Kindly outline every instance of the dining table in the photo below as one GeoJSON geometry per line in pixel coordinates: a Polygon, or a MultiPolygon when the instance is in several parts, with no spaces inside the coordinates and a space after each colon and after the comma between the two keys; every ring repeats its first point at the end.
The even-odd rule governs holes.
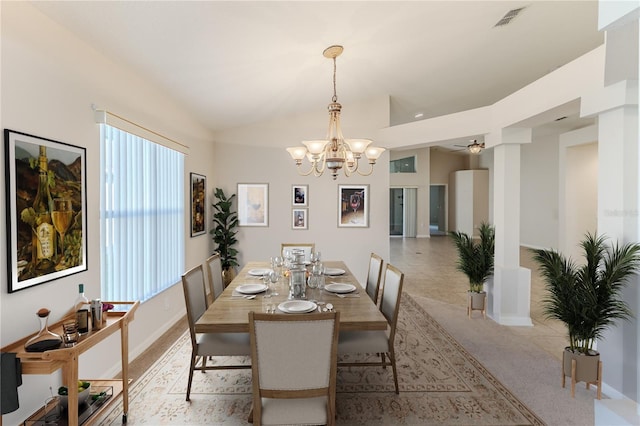
{"type": "MultiPolygon", "coordinates": [[[[249,332],[248,312],[263,312],[263,298],[265,294],[270,294],[270,304],[277,306],[289,300],[289,279],[283,275],[269,293],[262,292],[251,295],[242,294],[235,290],[239,287],[251,284],[263,284],[263,277],[255,272],[262,270],[271,270],[270,262],[252,261],[246,264],[232,281],[207,309],[195,324],[195,333],[238,332],[249,332]]],[[[337,271],[340,275],[325,275],[325,285],[334,284],[352,284],[357,290],[344,294],[336,293],[316,288],[307,288],[305,300],[315,302],[321,309],[332,305],[333,310],[340,312],[340,330],[352,331],[381,330],[386,330],[388,325],[387,320],[343,261],[327,261],[323,263],[327,270],[337,271]]],[[[289,315],[277,308],[273,315],[289,315]]]]}

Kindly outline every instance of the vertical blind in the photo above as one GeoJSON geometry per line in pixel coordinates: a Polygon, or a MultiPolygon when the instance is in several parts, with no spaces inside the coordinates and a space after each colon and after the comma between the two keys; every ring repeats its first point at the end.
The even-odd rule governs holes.
{"type": "Polygon", "coordinates": [[[101,142],[101,200],[100,211],[102,300],[118,301],[147,300],[163,290],[180,281],[184,268],[184,212],[183,179],[184,159],[183,154],[106,124],[100,124],[101,142]]]}

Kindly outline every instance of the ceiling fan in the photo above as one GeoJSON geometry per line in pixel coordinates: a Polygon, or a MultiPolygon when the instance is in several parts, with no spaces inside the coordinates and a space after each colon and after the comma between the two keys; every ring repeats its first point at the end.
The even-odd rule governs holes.
{"type": "Polygon", "coordinates": [[[453,146],[460,147],[469,151],[470,153],[475,154],[479,154],[485,147],[485,146],[484,142],[480,143],[475,139],[470,140],[471,143],[465,146],[463,145],[455,145],[453,146]]]}

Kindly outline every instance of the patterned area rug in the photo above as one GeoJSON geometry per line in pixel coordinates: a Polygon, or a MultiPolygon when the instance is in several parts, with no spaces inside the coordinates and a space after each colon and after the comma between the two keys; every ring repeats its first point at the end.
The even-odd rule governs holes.
{"type": "MultiPolygon", "coordinates": [[[[391,368],[369,367],[351,367],[338,369],[337,423],[341,425],[387,425],[391,424],[420,425],[426,424],[449,425],[544,425],[543,421],[522,403],[458,343],[408,294],[403,293],[396,337],[396,348],[400,395],[395,395],[391,368]]],[[[185,395],[191,347],[187,332],[130,388],[128,424],[217,425],[245,425],[251,406],[251,370],[234,370],[195,372],[190,402],[185,401],[185,395]]],[[[116,403],[99,424],[120,424],[122,413],[121,404],[116,403]]],[[[227,363],[249,362],[247,358],[225,359],[227,363]]]]}

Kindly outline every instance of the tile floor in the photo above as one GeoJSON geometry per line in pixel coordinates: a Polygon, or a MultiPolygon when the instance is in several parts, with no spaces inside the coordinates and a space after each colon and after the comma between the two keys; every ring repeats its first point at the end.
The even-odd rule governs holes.
{"type": "MultiPolygon", "coordinates": [[[[457,254],[451,240],[445,236],[435,236],[431,238],[390,238],[391,263],[402,270],[405,274],[404,290],[410,294],[417,295],[456,305],[467,306],[468,279],[455,269],[457,254]]],[[[530,311],[533,327],[510,327],[511,331],[525,336],[553,356],[561,360],[563,349],[567,344],[566,327],[558,321],[545,319],[542,313],[541,300],[545,296],[544,284],[531,257],[529,250],[521,247],[520,265],[531,270],[531,294],[530,311]]],[[[474,320],[479,317],[479,313],[474,313],[474,320]]],[[[487,322],[492,320],[487,317],[487,322]]]]}

